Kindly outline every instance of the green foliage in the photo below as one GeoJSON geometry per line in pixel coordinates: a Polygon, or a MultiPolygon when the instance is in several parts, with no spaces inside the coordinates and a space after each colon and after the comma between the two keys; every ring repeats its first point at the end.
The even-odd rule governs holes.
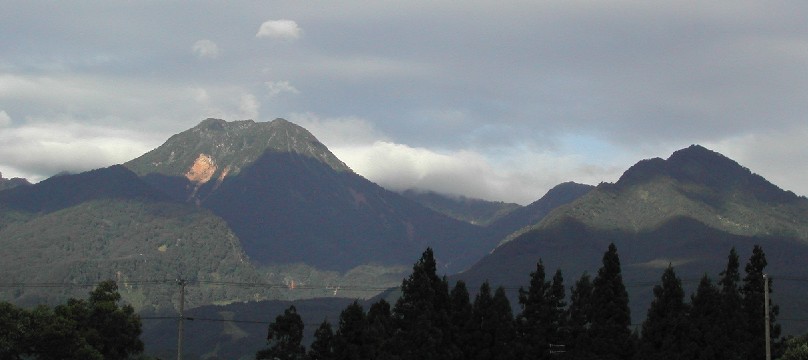
{"type": "Polygon", "coordinates": [[[787,339],[785,345],[785,350],[782,356],[777,359],[780,360],[808,360],[808,335],[787,339]]]}
{"type": "MultiPolygon", "coordinates": [[[[0,228],[0,234],[5,250],[16,255],[0,261],[0,273],[4,273],[4,281],[29,284],[46,283],[69,283],[79,284],[96,283],[110,278],[118,280],[121,297],[138,310],[148,308],[158,311],[172,310],[176,304],[173,291],[166,291],[165,286],[139,286],[137,280],[173,280],[179,278],[204,282],[257,282],[262,280],[261,272],[250,264],[237,239],[222,220],[207,211],[179,204],[107,199],[88,202],[77,206],[38,216],[0,228]]],[[[189,307],[198,304],[278,297],[278,290],[223,287],[212,283],[189,287],[186,299],[189,307]]],[[[0,299],[12,301],[21,305],[43,303],[55,304],[82,295],[74,288],[52,289],[31,287],[22,289],[0,288],[0,299]]]]}
{"type": "Polygon", "coordinates": [[[255,359],[299,360],[304,358],[305,352],[305,347],[301,345],[304,325],[300,316],[294,306],[290,306],[283,314],[277,316],[274,322],[269,325],[267,338],[270,345],[267,349],[262,350],[257,353],[255,359]]]}
{"type": "Polygon", "coordinates": [[[67,304],[59,305],[54,309],[41,305],[31,310],[20,309],[8,303],[0,303],[0,359],[25,359],[31,357],[39,359],[126,359],[140,354],[143,350],[143,344],[140,339],[141,327],[140,319],[129,305],[119,306],[120,295],[117,291],[117,285],[111,281],[106,281],[99,284],[90,294],[89,300],[69,299],[67,304]]]}

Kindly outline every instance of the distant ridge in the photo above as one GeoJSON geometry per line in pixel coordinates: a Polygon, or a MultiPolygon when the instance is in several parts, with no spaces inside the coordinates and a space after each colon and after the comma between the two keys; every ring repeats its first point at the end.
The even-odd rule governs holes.
{"type": "Polygon", "coordinates": [[[9,189],[20,186],[26,186],[31,185],[27,179],[21,178],[13,178],[7,179],[2,177],[2,173],[0,173],[0,191],[9,189]]]}
{"type": "Polygon", "coordinates": [[[126,168],[120,165],[116,165],[109,167],[72,175],[61,175],[52,177],[33,185],[16,187],[0,193],[0,203],[12,208],[32,212],[50,212],[80,204],[91,200],[111,198],[126,199],[161,200],[167,200],[165,195],[151,187],[126,168]]]}

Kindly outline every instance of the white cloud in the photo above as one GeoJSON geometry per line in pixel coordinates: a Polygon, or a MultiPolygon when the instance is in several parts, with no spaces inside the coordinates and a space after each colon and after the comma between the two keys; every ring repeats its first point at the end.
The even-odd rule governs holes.
{"type": "Polygon", "coordinates": [[[496,201],[503,201],[527,204],[539,199],[552,187],[566,181],[593,184],[605,178],[616,178],[621,171],[612,167],[587,164],[583,158],[547,153],[527,153],[510,155],[513,161],[503,164],[474,151],[465,150],[442,153],[424,148],[417,148],[386,141],[377,141],[371,144],[359,146],[339,146],[330,149],[357,173],[386,188],[393,190],[403,190],[413,188],[429,190],[452,195],[459,195],[496,201]]]}
{"type": "Polygon", "coordinates": [[[294,20],[281,19],[279,20],[270,20],[262,23],[255,37],[263,38],[264,37],[287,40],[296,40],[301,36],[302,30],[294,20]]]}
{"type": "Polygon", "coordinates": [[[282,93],[300,94],[300,91],[289,83],[289,81],[281,80],[283,81],[274,81],[264,82],[268,90],[268,97],[274,97],[282,93]]]}
{"type": "Polygon", "coordinates": [[[39,122],[5,130],[0,135],[0,158],[15,160],[10,163],[4,163],[4,168],[12,170],[12,172],[35,182],[62,171],[79,172],[125,162],[139,156],[153,148],[156,144],[146,135],[133,131],[129,131],[111,127],[82,124],[74,120],[62,119],[52,122],[39,122]]]}
{"type": "Polygon", "coordinates": [[[242,118],[247,119],[258,119],[260,104],[255,96],[251,94],[245,94],[241,96],[239,105],[239,109],[241,113],[242,118]]]}
{"type": "Polygon", "coordinates": [[[12,121],[10,117],[5,110],[0,110],[0,128],[10,126],[12,121]]]}
{"type": "Polygon", "coordinates": [[[288,120],[305,128],[314,135],[317,139],[328,147],[333,148],[351,146],[365,146],[370,145],[377,141],[387,141],[390,139],[378,130],[371,121],[358,117],[349,117],[323,118],[313,113],[293,113],[288,116],[288,120]]]}
{"type": "Polygon", "coordinates": [[[805,139],[808,139],[808,126],[803,125],[784,130],[775,130],[763,133],[749,134],[702,144],[736,161],[743,166],[760,175],[777,186],[803,196],[808,196],[808,187],[806,187],[805,180],[808,176],[808,157],[805,153],[805,139]]]}
{"type": "Polygon", "coordinates": [[[206,39],[202,39],[195,42],[192,47],[192,52],[200,58],[210,58],[212,59],[218,57],[220,52],[219,48],[215,42],[206,39]]]}

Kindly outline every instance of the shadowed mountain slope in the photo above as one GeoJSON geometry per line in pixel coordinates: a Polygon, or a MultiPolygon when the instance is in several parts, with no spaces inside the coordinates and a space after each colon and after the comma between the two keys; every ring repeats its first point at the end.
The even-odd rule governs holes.
{"type": "Polygon", "coordinates": [[[77,205],[90,200],[113,198],[124,199],[167,200],[166,195],[156,190],[141,180],[133,173],[121,165],[116,165],[109,167],[72,175],[61,175],[52,177],[34,185],[17,187],[0,193],[0,203],[10,208],[31,212],[50,212],[77,205]]]}
{"type": "Polygon", "coordinates": [[[344,271],[363,264],[403,265],[408,263],[429,245],[444,254],[440,261],[447,271],[457,271],[470,265],[494,246],[496,241],[484,241],[478,227],[445,216],[390,191],[384,189],[353,172],[305,129],[282,119],[266,123],[247,121],[226,122],[209,118],[192,129],[174,136],[158,148],[125,164],[147,181],[173,198],[187,200],[209,209],[225,219],[244,245],[245,250],[252,260],[260,264],[303,262],[321,269],[344,271]]]}
{"type": "Polygon", "coordinates": [[[523,207],[517,204],[484,200],[462,196],[445,195],[432,191],[424,191],[416,189],[411,189],[400,192],[403,196],[431,209],[456,219],[477,225],[487,226],[514,211],[523,207]]]}
{"type": "MultiPolygon", "coordinates": [[[[769,264],[767,269],[774,278],[804,274],[803,260],[808,258],[808,215],[808,199],[780,189],[728,158],[699,146],[693,146],[676,152],[668,160],[656,159],[642,161],[628,170],[616,184],[602,184],[570,204],[559,207],[534,228],[503,244],[467,271],[456,276],[476,285],[487,279],[493,283],[514,286],[525,284],[540,257],[550,273],[559,267],[564,272],[568,286],[573,284],[585,270],[594,277],[609,243],[615,243],[620,254],[625,280],[629,287],[634,320],[643,319],[652,295],[651,289],[669,263],[692,289],[705,272],[715,279],[726,264],[726,257],[732,247],[737,247],[742,261],[746,261],[753,245],[760,244],[766,253],[769,264]]],[[[803,295],[808,289],[805,284],[782,281],[775,284],[775,292],[784,317],[805,317],[808,304],[803,295]]],[[[787,330],[799,329],[799,324],[784,324],[787,330]]]]}

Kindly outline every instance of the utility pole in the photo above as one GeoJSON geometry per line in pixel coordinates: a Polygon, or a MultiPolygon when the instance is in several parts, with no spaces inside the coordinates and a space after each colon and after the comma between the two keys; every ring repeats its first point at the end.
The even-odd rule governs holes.
{"type": "Polygon", "coordinates": [[[771,350],[770,327],[769,299],[769,279],[767,275],[763,273],[764,285],[764,301],[765,323],[765,342],[766,360],[771,360],[771,350]]]}
{"type": "Polygon", "coordinates": [[[183,322],[184,318],[184,297],[186,281],[183,279],[178,279],[177,281],[180,286],[179,314],[178,323],[178,335],[177,356],[177,360],[182,360],[183,344],[183,334],[184,326],[183,322]]]}

